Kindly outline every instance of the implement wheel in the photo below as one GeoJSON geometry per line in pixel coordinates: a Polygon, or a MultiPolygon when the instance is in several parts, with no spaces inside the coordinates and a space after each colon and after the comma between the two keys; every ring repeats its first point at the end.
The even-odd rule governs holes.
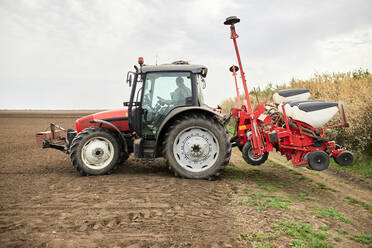
{"type": "Polygon", "coordinates": [[[324,151],[320,150],[316,150],[311,152],[307,155],[307,157],[308,163],[311,169],[315,170],[320,171],[327,169],[329,167],[330,161],[329,155],[324,151]]]}
{"type": "Polygon", "coordinates": [[[342,151],[335,159],[334,157],[335,162],[341,166],[348,166],[352,164],[354,159],[353,155],[352,153],[347,151],[342,151]]]}
{"type": "Polygon", "coordinates": [[[184,178],[205,179],[212,179],[216,176],[218,176],[228,163],[231,155],[231,146],[228,135],[225,129],[216,119],[200,114],[191,114],[177,119],[170,127],[163,144],[163,154],[169,167],[176,175],[184,178]]]}
{"type": "Polygon", "coordinates": [[[121,155],[117,138],[112,132],[105,128],[97,127],[90,127],[81,132],[73,139],[70,152],[70,157],[75,168],[83,175],[101,175],[108,174],[117,167],[121,155]]]}
{"type": "Polygon", "coordinates": [[[248,142],[243,146],[242,153],[243,159],[249,164],[255,166],[261,165],[261,164],[265,162],[268,158],[269,153],[268,152],[264,152],[263,155],[259,156],[253,154],[253,149],[251,143],[252,142],[248,142]]]}

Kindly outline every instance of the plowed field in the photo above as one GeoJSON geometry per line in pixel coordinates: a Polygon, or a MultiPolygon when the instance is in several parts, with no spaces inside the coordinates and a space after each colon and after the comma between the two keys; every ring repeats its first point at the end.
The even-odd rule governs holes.
{"type": "Polygon", "coordinates": [[[262,167],[246,166],[238,150],[234,150],[230,165],[216,181],[178,179],[169,173],[162,158],[148,163],[131,157],[111,175],[93,177],[82,177],[74,169],[67,155],[59,151],[36,148],[34,134],[48,127],[49,122],[54,122],[68,128],[73,128],[75,119],[88,113],[61,111],[53,112],[11,111],[0,111],[0,247],[277,247],[372,247],[372,186],[370,180],[330,170],[323,172],[315,172],[304,169],[293,169],[274,153],[262,167]]]}

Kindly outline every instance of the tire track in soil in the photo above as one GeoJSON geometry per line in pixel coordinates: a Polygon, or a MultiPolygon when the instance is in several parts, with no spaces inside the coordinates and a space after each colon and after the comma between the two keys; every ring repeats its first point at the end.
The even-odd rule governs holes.
{"type": "MultiPolygon", "coordinates": [[[[134,159],[129,159],[112,175],[93,177],[80,177],[69,163],[64,164],[62,169],[48,165],[49,173],[41,166],[28,170],[17,169],[17,173],[0,175],[1,185],[0,196],[2,200],[0,211],[0,238],[4,247],[29,247],[113,247],[117,246],[146,247],[237,247],[236,234],[229,230],[233,225],[232,220],[228,211],[227,184],[221,180],[217,181],[187,180],[173,177],[165,168],[164,160],[160,159],[153,163],[147,163],[134,159]]],[[[32,162],[26,166],[33,167],[32,162]]],[[[3,167],[2,172],[7,173],[3,167]]]]}
{"type": "Polygon", "coordinates": [[[309,170],[305,168],[296,168],[277,153],[272,153],[270,159],[285,166],[291,170],[296,170],[303,173],[308,177],[318,183],[321,183],[325,185],[338,191],[338,196],[347,197],[352,197],[365,202],[372,203],[372,180],[363,177],[358,175],[353,175],[336,169],[331,167],[323,171],[319,171],[309,170]]]}

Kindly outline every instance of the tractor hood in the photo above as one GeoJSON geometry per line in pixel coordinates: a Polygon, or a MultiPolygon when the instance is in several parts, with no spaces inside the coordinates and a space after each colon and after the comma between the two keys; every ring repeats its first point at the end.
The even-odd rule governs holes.
{"type": "Polygon", "coordinates": [[[117,127],[121,132],[129,131],[128,118],[128,109],[117,109],[119,110],[114,110],[99,112],[91,115],[85,116],[79,119],[75,122],[77,132],[80,132],[85,129],[89,127],[99,126],[101,125],[109,129],[113,129],[113,128],[107,125],[99,123],[92,123],[93,120],[103,120],[111,123],[117,127]]]}

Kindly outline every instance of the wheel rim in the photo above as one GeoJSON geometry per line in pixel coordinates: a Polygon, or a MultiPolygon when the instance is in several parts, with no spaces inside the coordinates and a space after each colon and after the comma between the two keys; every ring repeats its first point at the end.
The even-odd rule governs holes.
{"type": "Polygon", "coordinates": [[[338,160],[339,164],[342,165],[348,165],[352,163],[353,159],[353,155],[351,153],[347,152],[343,152],[339,155],[338,160]]]}
{"type": "Polygon", "coordinates": [[[312,163],[315,166],[324,166],[326,160],[323,156],[319,155],[315,155],[317,156],[314,156],[312,163]]]}
{"type": "Polygon", "coordinates": [[[191,127],[191,128],[184,130],[178,134],[173,145],[173,153],[178,164],[185,169],[192,172],[200,172],[208,169],[214,165],[218,158],[219,152],[219,144],[215,135],[207,130],[200,127],[191,127]]]}
{"type": "Polygon", "coordinates": [[[88,168],[95,170],[99,170],[106,167],[106,166],[110,164],[113,159],[114,155],[114,148],[112,143],[107,139],[103,137],[95,137],[90,139],[83,145],[81,156],[84,163],[88,168]]]}
{"type": "Polygon", "coordinates": [[[257,161],[261,160],[263,156],[256,155],[253,153],[253,149],[251,145],[248,151],[248,156],[251,160],[256,161],[257,161]]]}
{"type": "Polygon", "coordinates": [[[309,153],[308,163],[311,168],[315,170],[321,171],[327,169],[329,165],[329,157],[327,153],[323,151],[316,150],[309,153]]]}

